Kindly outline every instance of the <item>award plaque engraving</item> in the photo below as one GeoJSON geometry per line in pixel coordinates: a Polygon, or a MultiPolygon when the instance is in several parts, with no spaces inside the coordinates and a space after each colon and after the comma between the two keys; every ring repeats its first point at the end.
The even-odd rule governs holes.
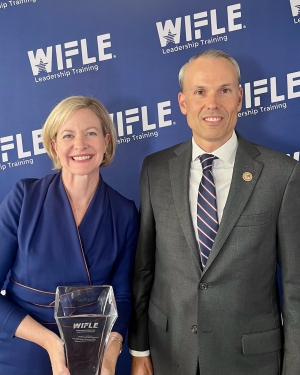
{"type": "Polygon", "coordinates": [[[55,317],[64,346],[67,365],[71,375],[99,375],[101,368],[105,349],[109,335],[118,315],[113,290],[111,286],[60,286],[56,288],[55,309],[55,317]]]}

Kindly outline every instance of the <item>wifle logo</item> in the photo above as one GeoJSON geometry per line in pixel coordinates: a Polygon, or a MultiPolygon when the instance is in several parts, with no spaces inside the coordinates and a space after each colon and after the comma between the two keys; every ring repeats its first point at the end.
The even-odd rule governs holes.
{"type": "Polygon", "coordinates": [[[300,0],[290,0],[290,4],[293,16],[294,17],[300,16],[300,0]]]}
{"type": "Polygon", "coordinates": [[[213,9],[209,11],[205,11],[182,17],[178,17],[174,20],[169,19],[163,22],[157,22],[156,26],[162,51],[164,54],[190,48],[196,48],[200,45],[204,45],[222,41],[227,41],[227,37],[226,33],[240,30],[244,27],[239,20],[241,17],[241,3],[227,6],[227,23],[221,27],[219,23],[217,9],[213,9]],[[203,34],[208,34],[208,38],[204,39],[203,34]]]}
{"type": "Polygon", "coordinates": [[[37,130],[33,130],[31,139],[32,143],[32,150],[25,150],[23,144],[23,138],[21,133],[14,135],[16,136],[11,135],[2,137],[0,139],[1,161],[6,164],[0,164],[0,170],[4,171],[7,167],[10,168],[21,166],[27,164],[33,164],[32,154],[37,156],[46,152],[43,146],[41,137],[42,129],[37,130]],[[8,151],[16,149],[17,153],[18,161],[13,162],[9,160],[8,151]]]}
{"type": "Polygon", "coordinates": [[[92,329],[99,328],[99,323],[73,323],[73,329],[92,329]]]}
{"type": "MultiPolygon", "coordinates": [[[[176,124],[170,119],[171,111],[171,101],[157,102],[152,106],[146,106],[138,107],[112,113],[110,115],[116,126],[118,138],[118,144],[125,143],[132,141],[136,141],[151,137],[158,137],[158,132],[160,128],[168,127],[176,124]]],[[[41,129],[31,131],[31,136],[19,134],[11,135],[6,135],[0,138],[0,172],[10,168],[20,166],[27,164],[33,164],[33,156],[46,153],[41,137],[42,131],[41,129]],[[18,161],[13,161],[16,157],[18,161]]]]}
{"type": "Polygon", "coordinates": [[[7,151],[17,149],[17,154],[19,159],[30,157],[33,155],[31,154],[37,155],[42,154],[46,152],[43,146],[42,137],[41,138],[42,129],[32,130],[32,139],[31,137],[33,151],[24,150],[22,134],[16,134],[15,137],[11,135],[3,137],[0,137],[0,142],[1,156],[2,162],[8,162],[9,159],[7,151]]]}
{"type": "Polygon", "coordinates": [[[171,101],[158,102],[154,112],[156,119],[151,118],[153,123],[149,118],[147,105],[140,108],[131,108],[124,111],[118,111],[120,112],[109,114],[116,125],[118,137],[117,143],[120,144],[152,137],[158,137],[158,128],[164,128],[175,124],[169,117],[171,114],[171,101]]]}
{"type": "Polygon", "coordinates": [[[87,39],[77,40],[43,48],[39,48],[35,51],[31,50],[27,52],[33,75],[35,76],[35,81],[40,82],[63,77],[68,77],[73,74],[79,74],[94,70],[98,71],[98,62],[112,59],[114,57],[110,51],[111,46],[110,33],[106,34],[98,35],[93,42],[97,49],[97,56],[91,56],[89,55],[87,39]]]}
{"type": "Polygon", "coordinates": [[[300,71],[286,74],[286,86],[278,88],[277,85],[277,77],[274,77],[257,80],[253,82],[248,82],[244,84],[244,106],[246,110],[240,112],[238,116],[241,117],[253,115],[257,115],[259,113],[282,109],[286,109],[287,105],[286,100],[300,98],[300,93],[299,89],[300,85],[300,71]],[[268,106],[264,104],[268,102],[268,106]]]}

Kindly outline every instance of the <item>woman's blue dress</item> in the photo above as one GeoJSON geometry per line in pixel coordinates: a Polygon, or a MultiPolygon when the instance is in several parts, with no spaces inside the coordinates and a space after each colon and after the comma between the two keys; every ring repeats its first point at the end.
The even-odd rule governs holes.
{"type": "Polygon", "coordinates": [[[10,277],[6,290],[6,296],[0,296],[0,375],[52,375],[51,365],[47,352],[41,347],[31,342],[14,337],[14,332],[24,317],[28,314],[45,326],[58,334],[58,330],[54,318],[54,303],[56,287],[60,285],[113,285],[119,315],[113,329],[125,336],[131,313],[132,272],[138,232],[138,215],[134,202],[125,198],[105,183],[100,175],[100,182],[84,217],[78,229],[61,178],[61,172],[38,179],[25,179],[18,182],[0,206],[0,281],[2,286],[10,270],[10,277]]]}

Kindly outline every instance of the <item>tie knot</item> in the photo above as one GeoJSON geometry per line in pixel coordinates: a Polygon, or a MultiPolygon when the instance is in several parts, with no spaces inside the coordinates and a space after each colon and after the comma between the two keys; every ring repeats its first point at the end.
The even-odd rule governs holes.
{"type": "Polygon", "coordinates": [[[203,154],[200,158],[199,156],[200,162],[201,162],[203,171],[206,170],[211,170],[212,168],[213,160],[214,160],[219,158],[211,154],[203,154]]]}

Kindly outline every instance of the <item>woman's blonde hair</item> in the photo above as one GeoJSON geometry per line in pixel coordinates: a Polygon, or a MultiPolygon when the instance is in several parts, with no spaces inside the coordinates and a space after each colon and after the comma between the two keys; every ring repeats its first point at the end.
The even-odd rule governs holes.
{"type": "Polygon", "coordinates": [[[44,146],[53,163],[53,170],[60,170],[62,167],[60,161],[52,145],[52,140],[56,140],[57,133],[60,127],[69,117],[72,114],[78,109],[87,108],[93,111],[99,119],[102,129],[104,137],[108,134],[111,136],[102,162],[100,166],[103,167],[108,166],[112,161],[114,157],[116,148],[116,130],[112,120],[108,112],[102,103],[93,97],[75,96],[70,96],[57,104],[51,112],[46,120],[42,130],[42,137],[44,146]]]}

